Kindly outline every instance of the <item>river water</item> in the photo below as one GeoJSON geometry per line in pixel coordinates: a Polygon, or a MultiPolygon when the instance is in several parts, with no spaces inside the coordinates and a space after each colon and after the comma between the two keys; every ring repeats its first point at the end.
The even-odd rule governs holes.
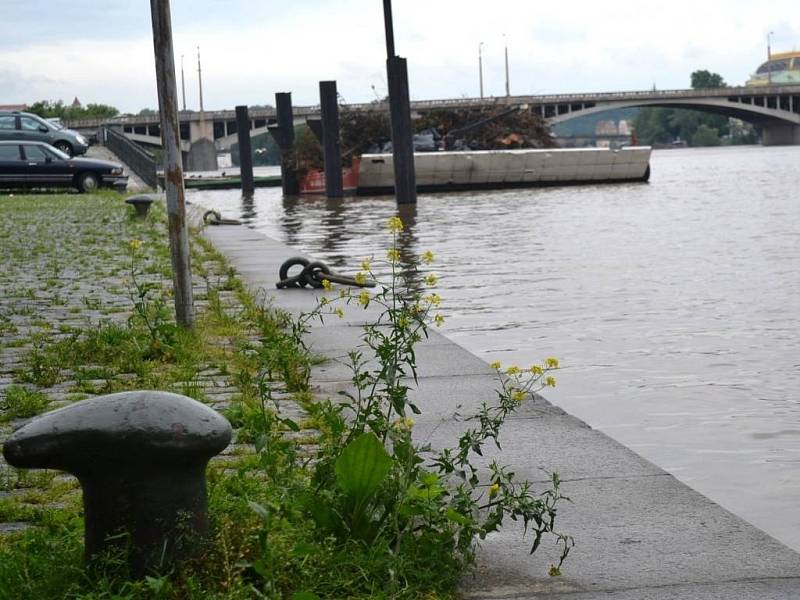
{"type": "MultiPolygon", "coordinates": [[[[420,195],[415,212],[403,215],[407,226],[403,249],[411,252],[434,251],[445,309],[444,334],[484,359],[527,366],[548,356],[559,357],[558,387],[546,394],[551,401],[600,429],[717,502],[800,551],[800,163],[800,147],[741,147],[654,151],[651,183],[420,195]]],[[[192,192],[189,198],[235,218],[242,216],[256,229],[353,273],[364,257],[384,255],[388,236],[382,226],[396,208],[391,197],[284,201],[278,188],[258,189],[253,203],[244,207],[237,192],[192,192]]]]}

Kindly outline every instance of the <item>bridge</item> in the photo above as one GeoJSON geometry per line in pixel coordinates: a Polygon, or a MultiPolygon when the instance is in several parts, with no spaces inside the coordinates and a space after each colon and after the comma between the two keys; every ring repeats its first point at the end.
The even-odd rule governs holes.
{"type": "MultiPolygon", "coordinates": [[[[659,90],[551,95],[532,95],[411,101],[412,116],[417,117],[433,110],[465,108],[495,108],[502,109],[518,106],[540,114],[550,126],[580,116],[619,108],[640,107],[662,107],[700,110],[737,118],[761,128],[763,145],[800,145],[800,86],[773,86],[758,87],[732,87],[709,89],[659,90]]],[[[182,148],[190,158],[198,144],[208,146],[211,141],[217,151],[227,151],[237,140],[235,110],[197,112],[181,111],[179,116],[182,148]]],[[[154,115],[117,117],[110,119],[93,119],[67,122],[67,127],[92,133],[102,124],[121,129],[130,140],[155,146],[161,146],[159,117],[154,115]]],[[[277,120],[274,108],[250,110],[251,136],[263,133],[277,120]]],[[[293,112],[296,124],[320,117],[320,105],[294,107],[293,112]]],[[[342,110],[359,111],[389,111],[387,102],[342,105],[342,110]]]]}

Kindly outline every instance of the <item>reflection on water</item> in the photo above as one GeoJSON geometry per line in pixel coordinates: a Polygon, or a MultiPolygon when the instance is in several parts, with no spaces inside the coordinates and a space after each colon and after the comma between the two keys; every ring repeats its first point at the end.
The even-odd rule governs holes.
{"type": "MultiPolygon", "coordinates": [[[[448,336],[485,359],[527,365],[546,356],[558,356],[565,366],[550,399],[622,442],[733,511],[800,550],[800,410],[800,204],[795,200],[800,147],[663,151],[653,153],[651,183],[470,193],[420,195],[419,203],[402,214],[406,228],[399,240],[404,261],[428,249],[435,252],[448,336]]],[[[282,199],[278,189],[258,189],[252,206],[243,205],[237,193],[193,192],[193,199],[220,210],[227,217],[243,218],[259,230],[352,273],[366,256],[384,256],[389,237],[382,224],[397,210],[392,198],[282,199]]]]}

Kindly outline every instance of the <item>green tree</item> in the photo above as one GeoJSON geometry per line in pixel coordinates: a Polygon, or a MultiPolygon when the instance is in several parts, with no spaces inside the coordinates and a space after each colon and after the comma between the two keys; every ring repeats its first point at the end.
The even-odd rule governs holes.
{"type": "MultiPolygon", "coordinates": [[[[727,117],[702,111],[666,108],[648,108],[641,109],[633,123],[639,142],[645,144],[667,144],[679,140],[687,141],[691,146],[715,146],[721,143],[721,138],[729,134],[729,125],[727,117]]],[[[691,74],[691,85],[693,89],[704,89],[726,87],[726,83],[720,74],[698,69],[691,74]]]]}
{"type": "Polygon", "coordinates": [[[727,87],[727,85],[721,75],[717,73],[713,73],[707,70],[696,70],[691,75],[691,87],[694,89],[709,89],[727,87]]]}

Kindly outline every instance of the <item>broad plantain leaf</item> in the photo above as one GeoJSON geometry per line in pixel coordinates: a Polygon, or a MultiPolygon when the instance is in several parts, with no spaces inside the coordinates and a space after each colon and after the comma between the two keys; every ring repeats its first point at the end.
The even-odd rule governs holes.
{"type": "Polygon", "coordinates": [[[344,493],[354,501],[356,505],[363,505],[377,490],[391,469],[392,460],[379,440],[372,432],[362,434],[348,444],[344,449],[335,464],[335,471],[337,483],[344,493]]]}

